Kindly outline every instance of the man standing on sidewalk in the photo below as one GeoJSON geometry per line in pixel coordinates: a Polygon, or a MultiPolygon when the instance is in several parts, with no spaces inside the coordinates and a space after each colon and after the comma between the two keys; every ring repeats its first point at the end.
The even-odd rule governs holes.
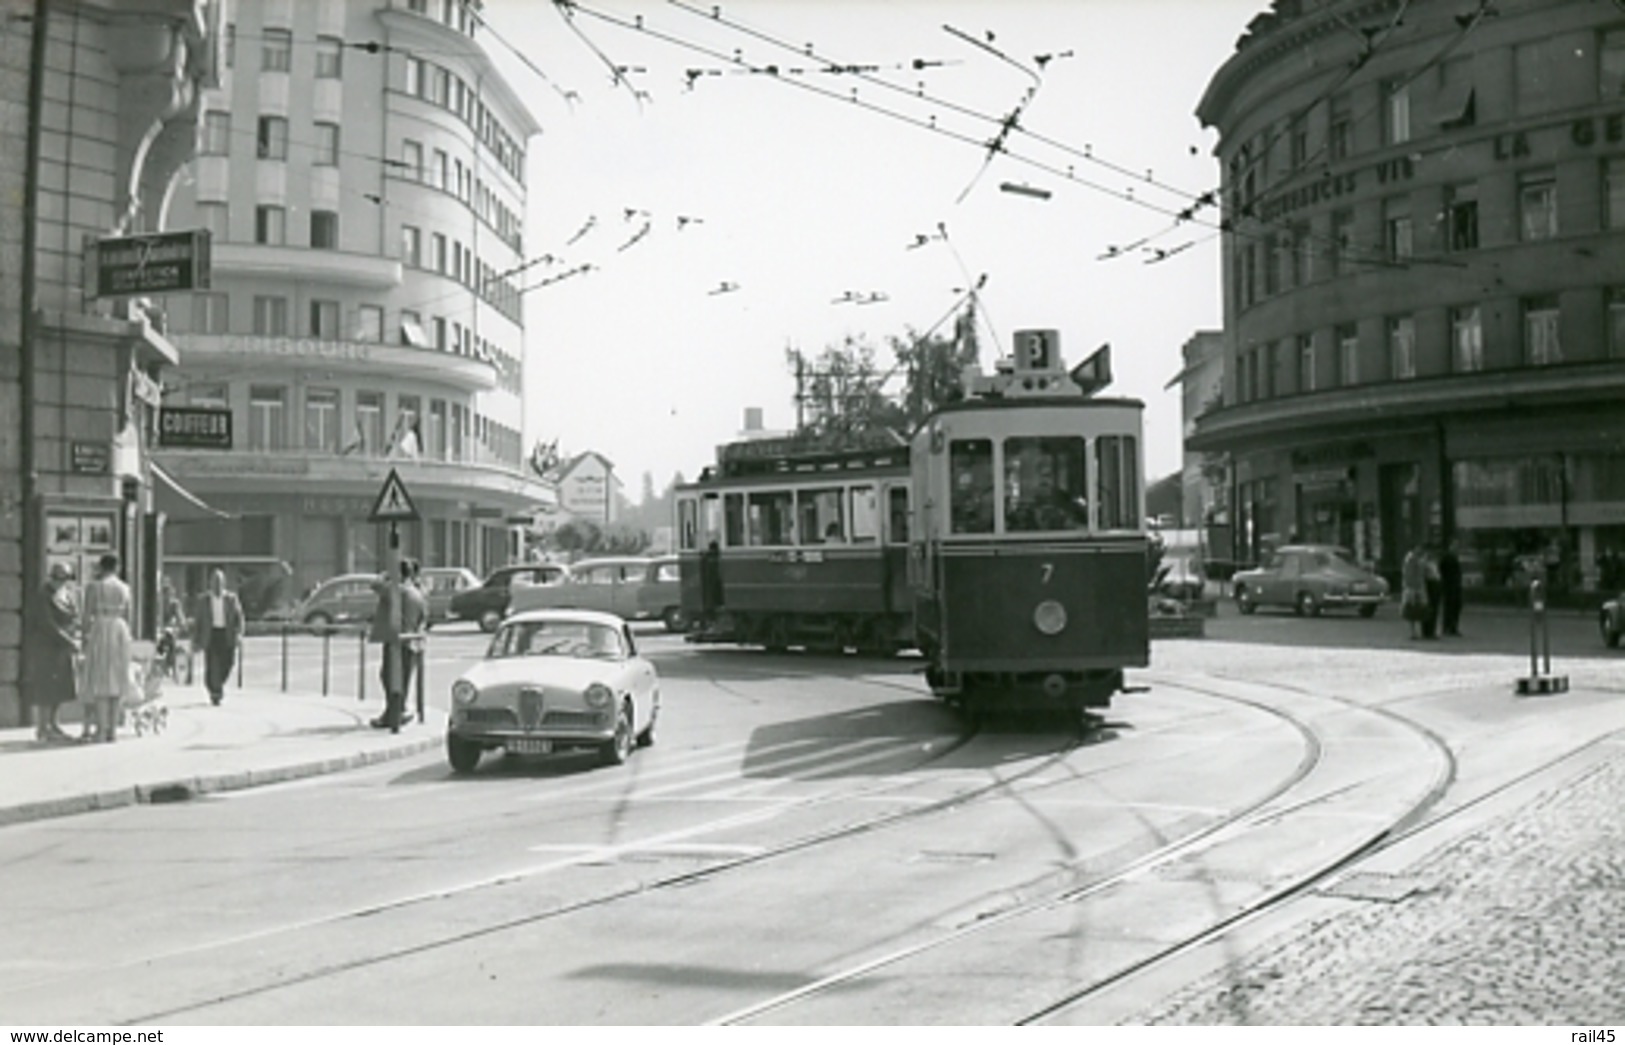
{"type": "Polygon", "coordinates": [[[215,569],[210,573],[209,588],[199,598],[194,614],[194,649],[203,650],[205,658],[205,686],[212,704],[219,705],[223,700],[225,686],[236,663],[238,648],[245,626],[244,615],[238,596],[226,588],[223,570],[215,569]]]}
{"type": "Polygon", "coordinates": [[[420,654],[416,639],[406,637],[421,632],[427,616],[426,600],[416,585],[410,582],[413,570],[412,561],[401,559],[398,576],[385,573],[373,586],[377,599],[367,639],[382,646],[380,678],[386,694],[386,705],[383,715],[370,721],[372,726],[398,732],[405,715],[406,697],[420,654]],[[399,620],[393,618],[390,605],[398,592],[399,620]]]}

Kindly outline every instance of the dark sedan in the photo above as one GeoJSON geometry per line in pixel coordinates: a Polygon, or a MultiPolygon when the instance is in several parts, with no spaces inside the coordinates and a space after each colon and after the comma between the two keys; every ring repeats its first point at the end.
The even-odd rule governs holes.
{"type": "Polygon", "coordinates": [[[543,563],[505,565],[492,571],[479,586],[461,591],[452,596],[449,608],[452,619],[478,622],[483,631],[494,632],[508,611],[512,589],[517,586],[540,586],[560,583],[569,576],[569,568],[563,564],[543,563]]]}

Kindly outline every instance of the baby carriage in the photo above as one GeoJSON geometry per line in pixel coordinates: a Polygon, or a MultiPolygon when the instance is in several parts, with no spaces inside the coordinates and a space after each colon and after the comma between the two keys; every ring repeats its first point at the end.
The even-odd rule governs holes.
{"type": "Polygon", "coordinates": [[[161,733],[167,725],[168,709],[163,700],[163,673],[160,660],[156,657],[150,661],[137,659],[132,660],[130,671],[130,682],[119,708],[120,725],[131,727],[137,736],[161,733]]]}

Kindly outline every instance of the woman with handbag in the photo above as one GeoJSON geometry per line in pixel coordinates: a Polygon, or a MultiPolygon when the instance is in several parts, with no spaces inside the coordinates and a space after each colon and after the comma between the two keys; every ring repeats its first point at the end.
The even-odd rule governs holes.
{"type": "Polygon", "coordinates": [[[84,672],[81,694],[86,703],[85,728],[79,739],[83,742],[94,740],[112,742],[115,738],[120,702],[130,687],[131,663],[131,636],[129,621],[132,604],[130,590],[118,575],[119,557],[113,554],[105,554],[98,560],[95,578],[85,584],[82,605],[84,672]]]}

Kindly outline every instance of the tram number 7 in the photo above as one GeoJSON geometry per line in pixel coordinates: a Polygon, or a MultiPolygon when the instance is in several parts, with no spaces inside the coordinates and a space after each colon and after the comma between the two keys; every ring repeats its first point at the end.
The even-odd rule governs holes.
{"type": "Polygon", "coordinates": [[[1054,570],[1053,563],[1046,562],[1041,565],[1041,584],[1047,585],[1052,577],[1054,570]]]}

